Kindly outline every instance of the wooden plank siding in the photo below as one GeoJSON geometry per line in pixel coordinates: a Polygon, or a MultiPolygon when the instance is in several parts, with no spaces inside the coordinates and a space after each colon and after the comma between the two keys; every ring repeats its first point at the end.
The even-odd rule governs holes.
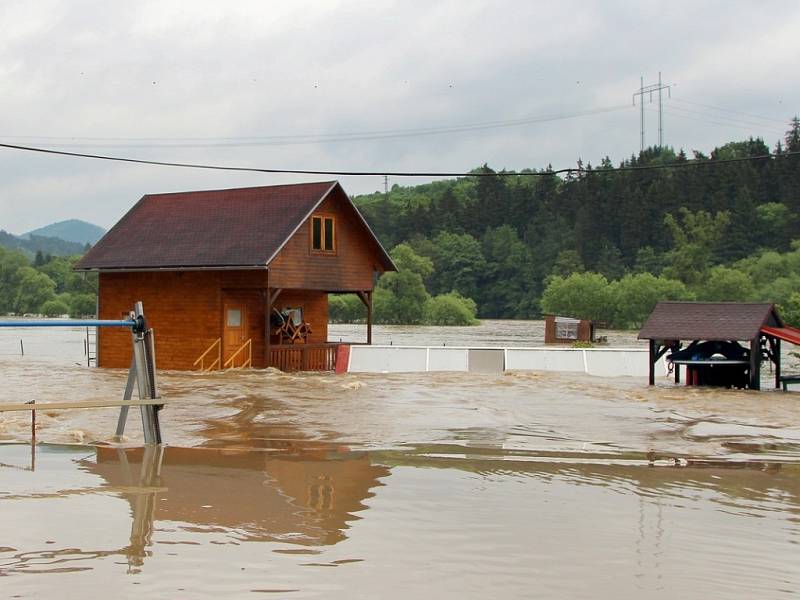
{"type": "MultiPolygon", "coordinates": [[[[99,318],[118,318],[130,311],[137,299],[142,301],[149,326],[155,329],[156,355],[159,368],[189,370],[193,363],[222,333],[222,294],[235,291],[243,296],[252,315],[248,326],[253,340],[253,356],[263,363],[264,308],[260,290],[267,287],[267,271],[250,270],[246,271],[214,271],[101,273],[99,279],[99,318]]],[[[130,332],[103,328],[98,331],[98,367],[124,368],[130,366],[131,354],[130,332]]]]}
{"type": "MultiPolygon", "coordinates": [[[[99,298],[100,318],[115,319],[127,314],[137,300],[142,300],[149,325],[156,331],[156,355],[159,368],[183,370],[193,369],[193,363],[214,341],[222,336],[222,305],[225,298],[241,301],[247,307],[248,337],[252,339],[253,366],[260,368],[265,366],[264,333],[265,329],[264,312],[265,306],[262,291],[266,289],[266,271],[202,271],[204,272],[101,273],[99,298]]],[[[328,330],[328,298],[326,293],[312,290],[283,290],[276,302],[276,309],[302,307],[305,320],[311,325],[312,331],[307,343],[317,344],[326,342],[328,330]]],[[[125,368],[130,365],[131,355],[130,333],[126,330],[103,328],[98,331],[98,367],[125,368]]],[[[271,340],[272,344],[279,344],[279,339],[274,335],[271,340]]]]}
{"type": "Polygon", "coordinates": [[[372,290],[374,286],[374,271],[383,272],[377,248],[353,210],[340,195],[344,193],[337,189],[325,199],[315,213],[335,216],[335,254],[316,253],[311,250],[311,218],[304,222],[270,264],[270,286],[274,288],[285,288],[329,291],[363,291],[372,290]]]}

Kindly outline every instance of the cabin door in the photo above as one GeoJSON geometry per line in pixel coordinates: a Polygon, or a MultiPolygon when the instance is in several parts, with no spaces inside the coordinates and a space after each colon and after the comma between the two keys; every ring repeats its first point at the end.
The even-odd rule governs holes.
{"type": "MultiPolygon", "coordinates": [[[[245,302],[226,299],[223,303],[223,365],[227,364],[226,363],[247,340],[247,307],[245,302]]],[[[233,366],[240,366],[242,357],[238,357],[233,366]]]]}

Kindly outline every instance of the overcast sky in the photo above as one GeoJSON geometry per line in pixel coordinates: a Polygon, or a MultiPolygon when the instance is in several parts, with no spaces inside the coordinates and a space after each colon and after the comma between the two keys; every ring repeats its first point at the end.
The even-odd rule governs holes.
{"type": "MultiPolygon", "coordinates": [[[[384,2],[172,1],[135,2],[2,0],[0,10],[0,142],[159,160],[274,168],[362,170],[466,171],[485,162],[496,169],[574,165],[579,157],[594,164],[607,154],[615,163],[639,150],[639,111],[630,104],[643,74],[646,84],[655,83],[660,70],[673,95],[664,101],[664,138],[668,146],[705,151],[729,141],[760,135],[772,148],[800,107],[800,1],[645,2],[415,1],[384,2]],[[429,130],[487,124],[495,125],[446,133],[429,130]]],[[[108,228],[144,193],[261,185],[329,178],[197,171],[49,156],[0,148],[0,228],[17,234],[61,219],[80,218],[108,228]]],[[[341,178],[352,195],[382,189],[382,177],[341,178]]],[[[646,104],[646,143],[657,143],[657,103],[646,104]]],[[[414,180],[392,178],[391,183],[409,184],[414,180]]]]}

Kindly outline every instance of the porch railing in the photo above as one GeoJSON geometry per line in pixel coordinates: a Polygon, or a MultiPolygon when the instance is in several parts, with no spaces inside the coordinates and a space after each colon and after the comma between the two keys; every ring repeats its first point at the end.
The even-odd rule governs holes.
{"type": "Polygon", "coordinates": [[[336,366],[336,356],[338,344],[326,344],[319,344],[278,345],[270,347],[270,365],[286,372],[301,371],[334,371],[336,366]]]}
{"type": "Polygon", "coordinates": [[[252,367],[252,339],[249,339],[241,345],[225,362],[222,369],[235,368],[248,368],[252,367]]]}
{"type": "Polygon", "coordinates": [[[217,338],[209,347],[193,364],[193,366],[198,367],[200,371],[209,371],[221,368],[222,359],[221,338],[217,338]]]}

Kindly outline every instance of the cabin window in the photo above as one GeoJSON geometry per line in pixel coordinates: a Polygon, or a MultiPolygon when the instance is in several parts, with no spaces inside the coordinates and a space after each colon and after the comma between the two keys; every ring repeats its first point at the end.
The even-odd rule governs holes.
{"type": "Polygon", "coordinates": [[[227,314],[226,323],[228,327],[239,327],[241,324],[241,309],[228,309],[227,314]]]}
{"type": "Polygon", "coordinates": [[[333,254],[335,251],[335,219],[331,216],[312,216],[311,247],[313,251],[323,253],[329,253],[333,254]]]}
{"type": "Polygon", "coordinates": [[[579,320],[569,319],[555,318],[555,336],[557,339],[576,340],[578,339],[578,332],[579,320]]]}

